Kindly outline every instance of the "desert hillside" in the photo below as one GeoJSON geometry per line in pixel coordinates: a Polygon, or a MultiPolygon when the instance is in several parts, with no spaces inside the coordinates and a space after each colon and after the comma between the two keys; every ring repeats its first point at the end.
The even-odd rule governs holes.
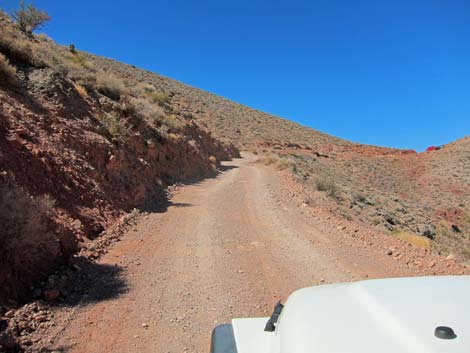
{"type": "Polygon", "coordinates": [[[420,153],[414,151],[363,145],[349,142],[239,104],[159,75],[108,59],[86,55],[93,64],[103,70],[113,72],[135,84],[146,82],[173,96],[172,101],[185,116],[189,116],[210,129],[214,136],[243,150],[247,150],[269,156],[267,163],[280,164],[280,168],[290,168],[305,189],[307,203],[326,205],[331,201],[330,208],[334,212],[361,223],[371,224],[390,235],[406,239],[416,245],[426,247],[446,256],[457,257],[465,261],[470,259],[470,149],[470,137],[446,145],[442,150],[420,153]],[[272,157],[281,159],[274,162],[272,157]]]}
{"type": "Polygon", "coordinates": [[[135,208],[142,209],[154,207],[165,200],[165,188],[170,185],[216,175],[219,162],[237,156],[238,152],[233,146],[224,144],[212,136],[209,130],[193,119],[183,114],[172,101],[172,95],[144,82],[136,85],[115,73],[100,70],[78,53],[60,47],[44,36],[29,36],[19,31],[6,16],[2,14],[0,21],[0,167],[1,192],[0,198],[2,234],[0,238],[0,298],[5,299],[21,300],[31,295],[27,289],[37,280],[48,274],[53,268],[73,254],[87,247],[89,240],[98,237],[124,215],[135,208]]]}

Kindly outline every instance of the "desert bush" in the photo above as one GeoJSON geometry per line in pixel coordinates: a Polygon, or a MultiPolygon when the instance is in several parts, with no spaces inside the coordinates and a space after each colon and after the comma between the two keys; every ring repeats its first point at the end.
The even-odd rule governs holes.
{"type": "Polygon", "coordinates": [[[50,196],[34,197],[29,197],[22,188],[10,186],[2,186],[0,190],[0,278],[2,284],[0,291],[1,296],[15,297],[22,288],[26,285],[39,273],[47,268],[60,253],[59,245],[56,237],[48,231],[47,218],[53,211],[54,201],[50,196]]]}
{"type": "Polygon", "coordinates": [[[50,20],[50,17],[47,13],[36,8],[31,4],[26,4],[23,0],[20,3],[20,9],[13,11],[12,16],[21,31],[28,34],[32,34],[33,31],[42,27],[46,22],[50,20]]]}
{"type": "Polygon", "coordinates": [[[108,97],[114,100],[119,100],[122,95],[126,92],[126,88],[124,84],[120,79],[113,75],[108,73],[100,73],[96,75],[96,88],[99,92],[108,97]]]}
{"type": "Polygon", "coordinates": [[[351,196],[351,201],[354,203],[366,203],[367,201],[367,197],[363,194],[359,192],[353,192],[351,196]]]}
{"type": "Polygon", "coordinates": [[[96,70],[91,62],[89,61],[83,56],[77,53],[73,54],[71,53],[63,57],[69,62],[76,64],[81,67],[87,70],[92,71],[96,71],[96,70]]]}
{"type": "Polygon", "coordinates": [[[147,94],[149,98],[153,103],[157,103],[158,105],[163,106],[170,101],[170,98],[166,93],[162,92],[151,92],[147,94]]]}
{"type": "Polygon", "coordinates": [[[271,157],[266,157],[261,159],[262,163],[267,166],[276,163],[278,159],[274,157],[270,156],[271,157]]]}
{"type": "Polygon", "coordinates": [[[17,69],[12,66],[11,66],[8,60],[4,55],[0,53],[0,83],[2,82],[6,82],[10,84],[16,84],[17,81],[16,70],[17,69]]]}
{"type": "Polygon", "coordinates": [[[217,161],[216,157],[211,155],[211,156],[208,157],[209,162],[214,165],[218,164],[217,163],[217,161]]]}
{"type": "Polygon", "coordinates": [[[132,115],[137,117],[141,120],[146,120],[150,122],[153,122],[157,120],[161,120],[164,115],[164,111],[157,105],[153,104],[146,99],[142,98],[125,97],[123,100],[122,108],[125,114],[132,115]]]}
{"type": "Polygon", "coordinates": [[[116,116],[112,114],[106,114],[98,119],[103,123],[111,138],[118,139],[124,139],[130,135],[130,131],[123,121],[116,116]]]}
{"type": "Polygon", "coordinates": [[[315,186],[318,191],[324,192],[329,196],[334,198],[338,198],[339,196],[339,189],[335,183],[325,178],[316,178],[314,181],[315,186]]]}
{"type": "Polygon", "coordinates": [[[94,73],[90,72],[86,72],[88,73],[84,73],[81,77],[77,77],[77,78],[71,76],[71,79],[75,81],[78,84],[83,87],[88,91],[92,90],[96,87],[97,83],[97,77],[94,73]]]}
{"type": "Polygon", "coordinates": [[[151,93],[156,91],[155,85],[154,87],[153,85],[143,82],[141,82],[136,85],[136,87],[137,95],[141,95],[151,93]]]}
{"type": "Polygon", "coordinates": [[[280,159],[279,158],[275,165],[276,169],[280,171],[284,170],[289,169],[292,171],[294,171],[295,165],[293,161],[283,158],[280,159]]]}
{"type": "Polygon", "coordinates": [[[172,114],[168,115],[164,115],[160,118],[159,122],[169,128],[174,130],[178,130],[182,129],[184,124],[179,120],[178,119],[176,115],[172,114]]]}

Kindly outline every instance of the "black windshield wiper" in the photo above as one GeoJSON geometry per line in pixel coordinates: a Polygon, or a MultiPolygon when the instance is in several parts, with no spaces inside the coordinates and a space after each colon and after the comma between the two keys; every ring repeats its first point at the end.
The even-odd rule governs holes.
{"type": "Polygon", "coordinates": [[[270,318],[266,324],[264,331],[269,332],[274,332],[278,321],[278,319],[284,307],[284,305],[279,301],[278,301],[275,306],[272,314],[270,318]]]}

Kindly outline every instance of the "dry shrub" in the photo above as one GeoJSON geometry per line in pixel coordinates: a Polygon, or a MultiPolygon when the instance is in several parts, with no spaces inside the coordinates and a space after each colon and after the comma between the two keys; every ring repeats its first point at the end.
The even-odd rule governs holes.
{"type": "Polygon", "coordinates": [[[110,136],[115,139],[124,139],[129,136],[131,132],[129,128],[128,128],[123,121],[116,116],[112,114],[105,114],[104,116],[100,117],[100,119],[106,128],[110,136]]]}
{"type": "Polygon", "coordinates": [[[42,40],[42,38],[38,39],[28,36],[21,32],[11,25],[2,25],[2,32],[0,36],[0,52],[4,53],[12,63],[20,63],[35,67],[42,68],[49,66],[53,67],[61,63],[61,58],[56,55],[55,44],[52,42],[42,40]]]}
{"type": "Polygon", "coordinates": [[[211,155],[211,156],[208,157],[209,162],[213,165],[216,165],[217,164],[217,160],[216,157],[211,155]]]}
{"type": "Polygon", "coordinates": [[[354,203],[366,203],[368,202],[367,197],[363,194],[359,192],[352,192],[351,197],[351,201],[354,203]]]}
{"type": "Polygon", "coordinates": [[[335,183],[325,178],[317,178],[313,181],[315,186],[318,191],[324,192],[329,196],[334,198],[338,198],[340,193],[339,189],[335,183]]]}
{"type": "Polygon", "coordinates": [[[170,98],[166,93],[162,92],[152,92],[147,94],[150,100],[154,103],[159,104],[157,105],[163,106],[170,101],[170,98]]]}
{"type": "Polygon", "coordinates": [[[17,84],[16,68],[10,65],[9,61],[8,60],[4,55],[0,53],[0,82],[6,82],[10,84],[17,84]]]}
{"type": "Polygon", "coordinates": [[[160,118],[159,122],[164,125],[171,129],[175,130],[179,130],[182,129],[184,124],[178,119],[176,115],[172,114],[168,115],[165,115],[160,118]]]}
{"type": "Polygon", "coordinates": [[[141,120],[145,120],[149,122],[153,122],[160,121],[164,116],[164,111],[157,105],[150,103],[147,99],[141,98],[131,98],[127,97],[124,101],[123,106],[124,112],[131,115],[138,116],[141,120]]]}
{"type": "Polygon", "coordinates": [[[136,88],[137,94],[136,92],[137,95],[146,97],[151,103],[154,103],[159,105],[163,107],[166,104],[170,102],[170,96],[164,92],[160,91],[157,90],[153,85],[146,83],[139,83],[136,88]]]}
{"type": "Polygon", "coordinates": [[[277,162],[278,160],[277,158],[273,157],[264,157],[266,158],[262,158],[261,161],[264,165],[269,166],[267,165],[271,165],[277,162]]]}
{"type": "Polygon", "coordinates": [[[96,88],[99,92],[108,97],[114,100],[119,100],[121,96],[125,94],[126,88],[124,84],[120,79],[113,75],[108,73],[100,73],[96,75],[96,88]]]}
{"type": "Polygon", "coordinates": [[[153,85],[143,82],[141,82],[136,85],[136,95],[142,95],[151,93],[156,91],[155,85],[154,87],[153,85]]]}
{"type": "Polygon", "coordinates": [[[54,67],[55,69],[79,84],[88,89],[93,89],[96,85],[96,73],[97,71],[93,64],[89,61],[83,56],[76,54],[65,53],[61,58],[60,56],[60,61],[54,67]]]}
{"type": "Polygon", "coordinates": [[[276,157],[272,156],[267,156],[269,157],[260,158],[262,159],[258,160],[266,166],[273,165],[276,170],[280,171],[288,169],[291,171],[295,171],[295,163],[289,159],[276,157]]]}
{"type": "Polygon", "coordinates": [[[97,80],[96,78],[96,74],[94,73],[86,72],[80,77],[76,77],[78,78],[71,77],[71,79],[78,83],[78,84],[82,86],[89,92],[95,89],[97,80]]]}
{"type": "Polygon", "coordinates": [[[75,84],[74,86],[76,90],[83,99],[86,99],[88,96],[87,89],[79,84],[75,84]]]}
{"type": "Polygon", "coordinates": [[[280,171],[288,169],[291,170],[293,170],[295,166],[294,162],[290,161],[292,160],[285,159],[281,158],[283,159],[278,159],[278,160],[275,165],[276,169],[280,171]]]}
{"type": "Polygon", "coordinates": [[[57,238],[49,232],[47,220],[52,211],[54,203],[50,196],[34,197],[29,197],[24,190],[18,187],[3,186],[0,190],[0,280],[0,297],[17,298],[21,293],[39,275],[44,275],[53,262],[60,254],[60,248],[57,238]]]}

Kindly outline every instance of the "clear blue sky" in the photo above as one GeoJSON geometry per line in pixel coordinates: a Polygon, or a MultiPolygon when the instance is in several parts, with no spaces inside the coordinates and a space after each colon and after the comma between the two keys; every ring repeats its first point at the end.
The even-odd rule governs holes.
{"type": "MultiPolygon", "coordinates": [[[[93,0],[69,1],[35,0],[34,4],[48,12],[54,18],[43,30],[61,44],[75,43],[77,48],[139,66],[242,103],[301,123],[331,134],[357,142],[421,150],[431,144],[443,144],[470,133],[470,0],[355,0],[266,1],[248,0],[154,1],[93,0]]],[[[0,0],[0,7],[9,10],[19,1],[0,0]]]]}

